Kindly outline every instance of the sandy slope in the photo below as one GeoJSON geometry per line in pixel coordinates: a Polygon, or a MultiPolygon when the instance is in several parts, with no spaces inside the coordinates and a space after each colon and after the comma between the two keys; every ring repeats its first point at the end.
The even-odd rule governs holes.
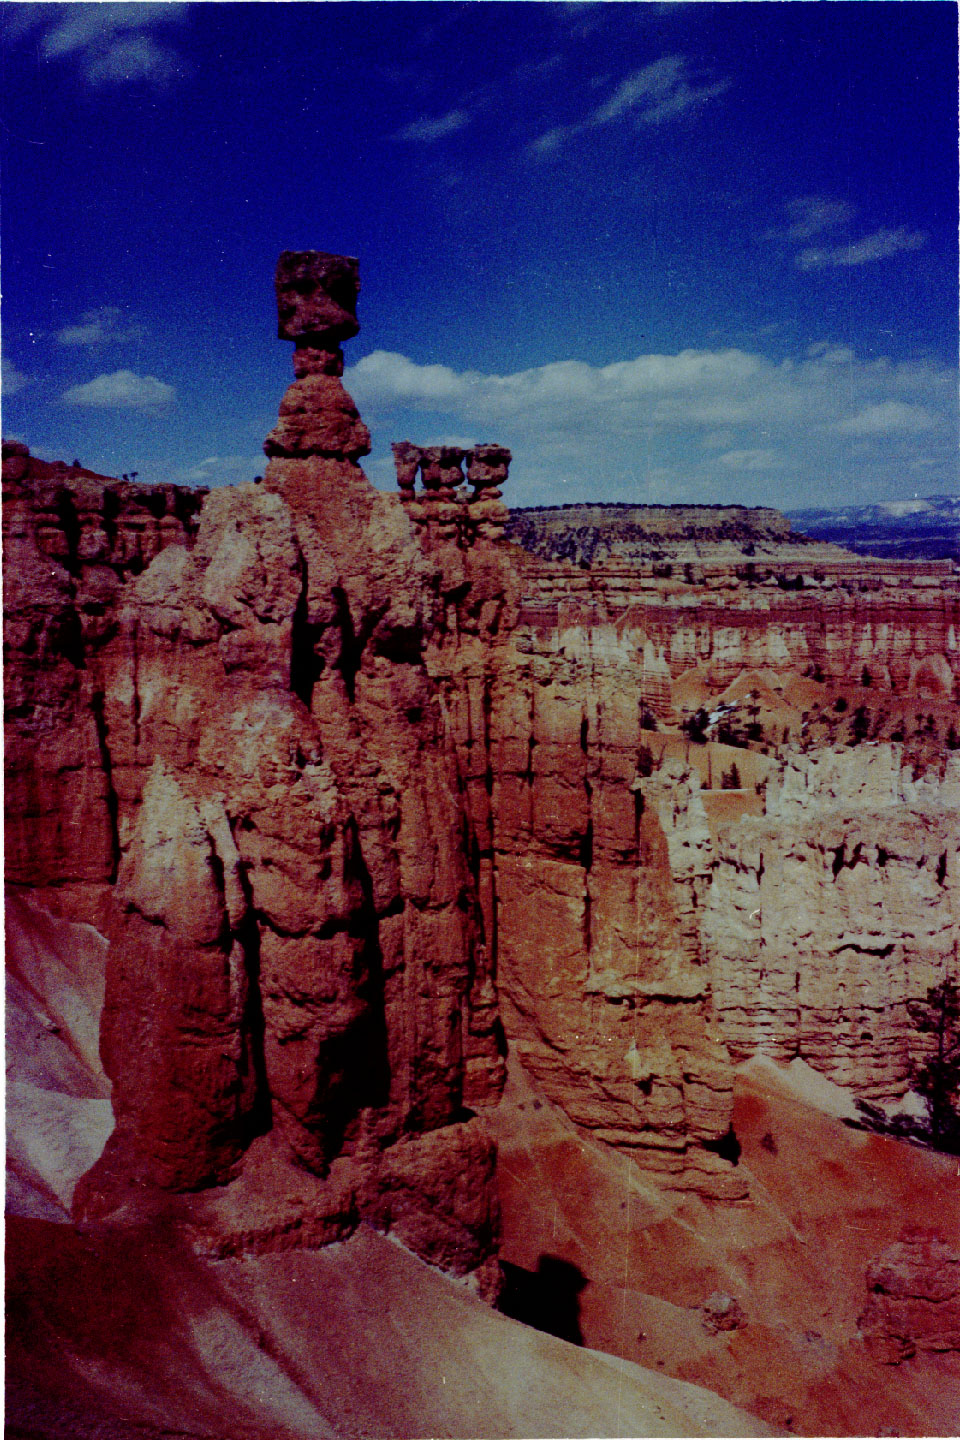
{"type": "Polygon", "coordinates": [[[92,927],[56,919],[25,896],[8,890],[5,898],[7,1182],[6,1213],[53,1220],[67,1219],[76,1181],[98,1158],[113,1127],[109,1085],[99,1059],[99,1019],[102,1006],[107,943],[92,927]]]}
{"type": "Polygon", "coordinates": [[[249,1437],[420,1436],[568,1436],[751,1435],[756,1424],[707,1391],[643,1371],[636,1365],[575,1347],[503,1317],[381,1236],[366,1231],[325,1250],[214,1262],[202,1261],[154,1235],[79,1236],[68,1227],[21,1219],[10,1226],[8,1260],[8,1434],[52,1437],[187,1434],[245,1440],[249,1437]]]}
{"type": "Polygon", "coordinates": [[[585,1343],[702,1384],[773,1424],[807,1435],[955,1435],[960,1432],[960,1356],[921,1355],[894,1368],[870,1359],[856,1327],[867,1298],[865,1268],[907,1225],[932,1230],[955,1249],[960,1241],[960,1185],[956,1159],[849,1128],[832,1112],[844,1108],[843,1095],[801,1066],[782,1072],[768,1061],[755,1061],[740,1069],[735,1090],[734,1124],[752,1197],[731,1206],[647,1187],[630,1161],[588,1144],[514,1072],[498,1117],[505,1260],[529,1273],[548,1255],[577,1268],[584,1281],[579,1297],[579,1322],[585,1343]],[[702,1306],[714,1291],[729,1295],[743,1308],[745,1324],[712,1335],[705,1326],[702,1306]]]}
{"type": "Polygon", "coordinates": [[[75,1181],[99,1153],[112,1125],[108,1084],[100,1068],[97,1038],[106,944],[94,929],[53,919],[25,897],[11,896],[7,908],[8,1223],[7,1228],[7,1435],[52,1440],[125,1440],[172,1435],[242,1440],[377,1436],[572,1436],[745,1435],[756,1433],[755,1421],[702,1389],[566,1343],[500,1315],[390,1241],[367,1230],[328,1249],[212,1262],[199,1259],[162,1228],[79,1232],[66,1222],[75,1181]]]}

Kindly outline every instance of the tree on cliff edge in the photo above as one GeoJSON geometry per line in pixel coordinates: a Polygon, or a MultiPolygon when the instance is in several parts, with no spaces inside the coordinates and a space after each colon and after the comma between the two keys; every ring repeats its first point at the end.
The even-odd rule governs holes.
{"type": "Polygon", "coordinates": [[[960,1155],[960,986],[951,979],[947,978],[929,989],[925,1000],[908,1003],[908,1011],[914,1026],[919,1032],[933,1035],[934,1041],[932,1052],[924,1062],[915,1067],[913,1081],[916,1090],[926,1101],[929,1117],[931,1142],[939,1149],[960,1155]]]}

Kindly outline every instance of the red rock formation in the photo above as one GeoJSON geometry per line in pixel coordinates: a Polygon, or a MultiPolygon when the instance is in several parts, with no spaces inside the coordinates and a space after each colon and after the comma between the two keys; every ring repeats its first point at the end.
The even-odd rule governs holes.
{"type": "Polygon", "coordinates": [[[908,1231],[872,1261],[866,1272],[867,1304],[857,1323],[871,1354],[883,1363],[896,1365],[920,1352],[960,1352],[960,1255],[932,1232],[908,1231]]]}
{"type": "MultiPolygon", "coordinates": [[[[307,252],[282,257],[276,278],[281,334],[294,342],[294,379],[268,440],[266,480],[198,497],[38,471],[16,446],[7,457],[9,552],[18,562],[8,589],[9,859],[14,880],[46,888],[67,915],[97,916],[112,940],[102,1051],[114,1083],[117,1132],[80,1196],[89,1214],[121,1204],[129,1179],[178,1190],[226,1183],[190,1210],[207,1246],[224,1251],[340,1236],[362,1216],[410,1233],[421,1250],[468,1269],[484,1262],[494,1224],[489,1145],[470,1112],[496,1100],[500,1082],[496,980],[507,1039],[541,1087],[582,1129],[628,1153],[670,1185],[731,1199],[745,1193],[731,1135],[731,1058],[768,1041],[876,1094],[904,1083],[905,1049],[863,1031],[864,1005],[885,1024],[893,964],[873,968],[848,1015],[829,977],[850,978],[854,910],[904,910],[868,928],[924,989],[929,965],[946,963],[954,879],[945,805],[934,819],[922,904],[901,899],[893,862],[877,896],[852,883],[858,818],[817,815],[813,833],[772,809],[760,820],[761,790],[775,758],[650,731],[754,675],[772,698],[775,672],[850,675],[869,657],[882,684],[949,691],[957,661],[957,587],[933,594],[934,571],[843,561],[828,547],[793,547],[774,517],[762,516],[763,565],[744,559],[745,514],[671,517],[658,562],[577,567],[533,561],[501,539],[507,512],[498,497],[510,456],[502,447],[395,447],[403,499],[374,492],[358,466],[370,439],[342,382],[341,341],[355,333],[356,262],[307,252]],[[819,904],[839,852],[841,910],[824,909],[829,966],[809,959],[784,875],[801,847],[812,846],[808,898],[819,904]],[[751,912],[768,865],[767,914],[790,908],[765,950],[752,947],[751,912]],[[290,1156],[314,1178],[304,1189],[287,1184],[290,1156]],[[474,496],[456,497],[465,457],[474,496]],[[718,841],[721,821],[756,815],[718,841]],[[732,756],[740,783],[719,794],[732,756]],[[798,1010],[800,971],[811,979],[798,1010]]],[[[895,863],[917,860],[906,837],[895,863]]]]}
{"type": "MultiPolygon", "coordinates": [[[[38,833],[29,789],[13,789],[15,878],[59,889],[62,908],[82,908],[80,897],[63,895],[63,854],[84,856],[75,878],[115,884],[101,1046],[118,1122],[102,1159],[78,1186],[77,1205],[86,1216],[133,1207],[150,1186],[180,1191],[237,1181],[191,1207],[197,1232],[213,1250],[269,1245],[285,1233],[324,1238],[345,1233],[362,1217],[394,1230],[427,1257],[461,1272],[484,1267],[497,1234],[492,1145],[471,1110],[497,1100],[501,1067],[476,899],[463,848],[458,776],[422,651],[427,637],[445,617],[444,574],[424,557],[394,499],[373,492],[355,461],[367,448],[366,432],[340,380],[339,340],[354,331],[355,267],[332,256],[282,258],[277,277],[281,332],[296,340],[296,374],[270,438],[265,482],[211,493],[195,525],[113,591],[105,631],[63,655],[34,556],[49,529],[60,545],[65,529],[43,525],[50,503],[24,498],[18,538],[33,564],[16,599],[15,676],[58,699],[48,727],[96,737],[76,758],[56,756],[57,775],[71,762],[106,837],[92,857],[75,831],[26,858],[38,833]],[[290,1156],[307,1168],[295,1203],[285,1199],[290,1156]],[[258,1191],[251,1178],[270,1172],[274,1186],[258,1191]]],[[[65,568],[59,609],[69,617],[80,608],[65,568]]],[[[36,723],[23,742],[24,763],[45,774],[43,757],[30,753],[36,723]]],[[[141,496],[133,486],[119,496],[125,524],[141,496]]],[[[61,826],[65,807],[59,792],[49,804],[52,828],[61,826]]]]}

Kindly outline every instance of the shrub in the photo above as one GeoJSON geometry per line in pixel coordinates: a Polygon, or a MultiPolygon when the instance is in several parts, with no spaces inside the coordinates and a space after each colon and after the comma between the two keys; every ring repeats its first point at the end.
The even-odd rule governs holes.
{"type": "Polygon", "coordinates": [[[709,717],[706,711],[701,708],[695,714],[684,721],[682,727],[684,732],[693,743],[702,744],[706,742],[706,732],[709,722],[709,717]]]}
{"type": "Polygon", "coordinates": [[[954,980],[948,978],[927,990],[926,1000],[908,1003],[907,1009],[916,1031],[934,1036],[934,1049],[928,1059],[914,1068],[913,1077],[914,1087],[927,1103],[931,1144],[951,1153],[960,1153],[960,988],[954,980]]]}

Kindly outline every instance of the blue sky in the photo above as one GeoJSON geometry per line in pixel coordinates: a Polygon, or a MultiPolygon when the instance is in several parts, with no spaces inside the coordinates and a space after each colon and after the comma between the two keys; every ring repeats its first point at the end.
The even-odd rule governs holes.
{"type": "Polygon", "coordinates": [[[367,471],[376,484],[391,486],[390,440],[508,443],[515,453],[507,499],[516,505],[585,500],[772,503],[787,508],[957,491],[957,21],[952,3],[473,3],[9,4],[2,5],[3,429],[44,455],[152,480],[218,484],[263,472],[261,447],[291,373],[289,344],[277,341],[272,275],[281,248],[321,248],[361,258],[360,336],[348,344],[346,381],[374,435],[367,471]]]}

